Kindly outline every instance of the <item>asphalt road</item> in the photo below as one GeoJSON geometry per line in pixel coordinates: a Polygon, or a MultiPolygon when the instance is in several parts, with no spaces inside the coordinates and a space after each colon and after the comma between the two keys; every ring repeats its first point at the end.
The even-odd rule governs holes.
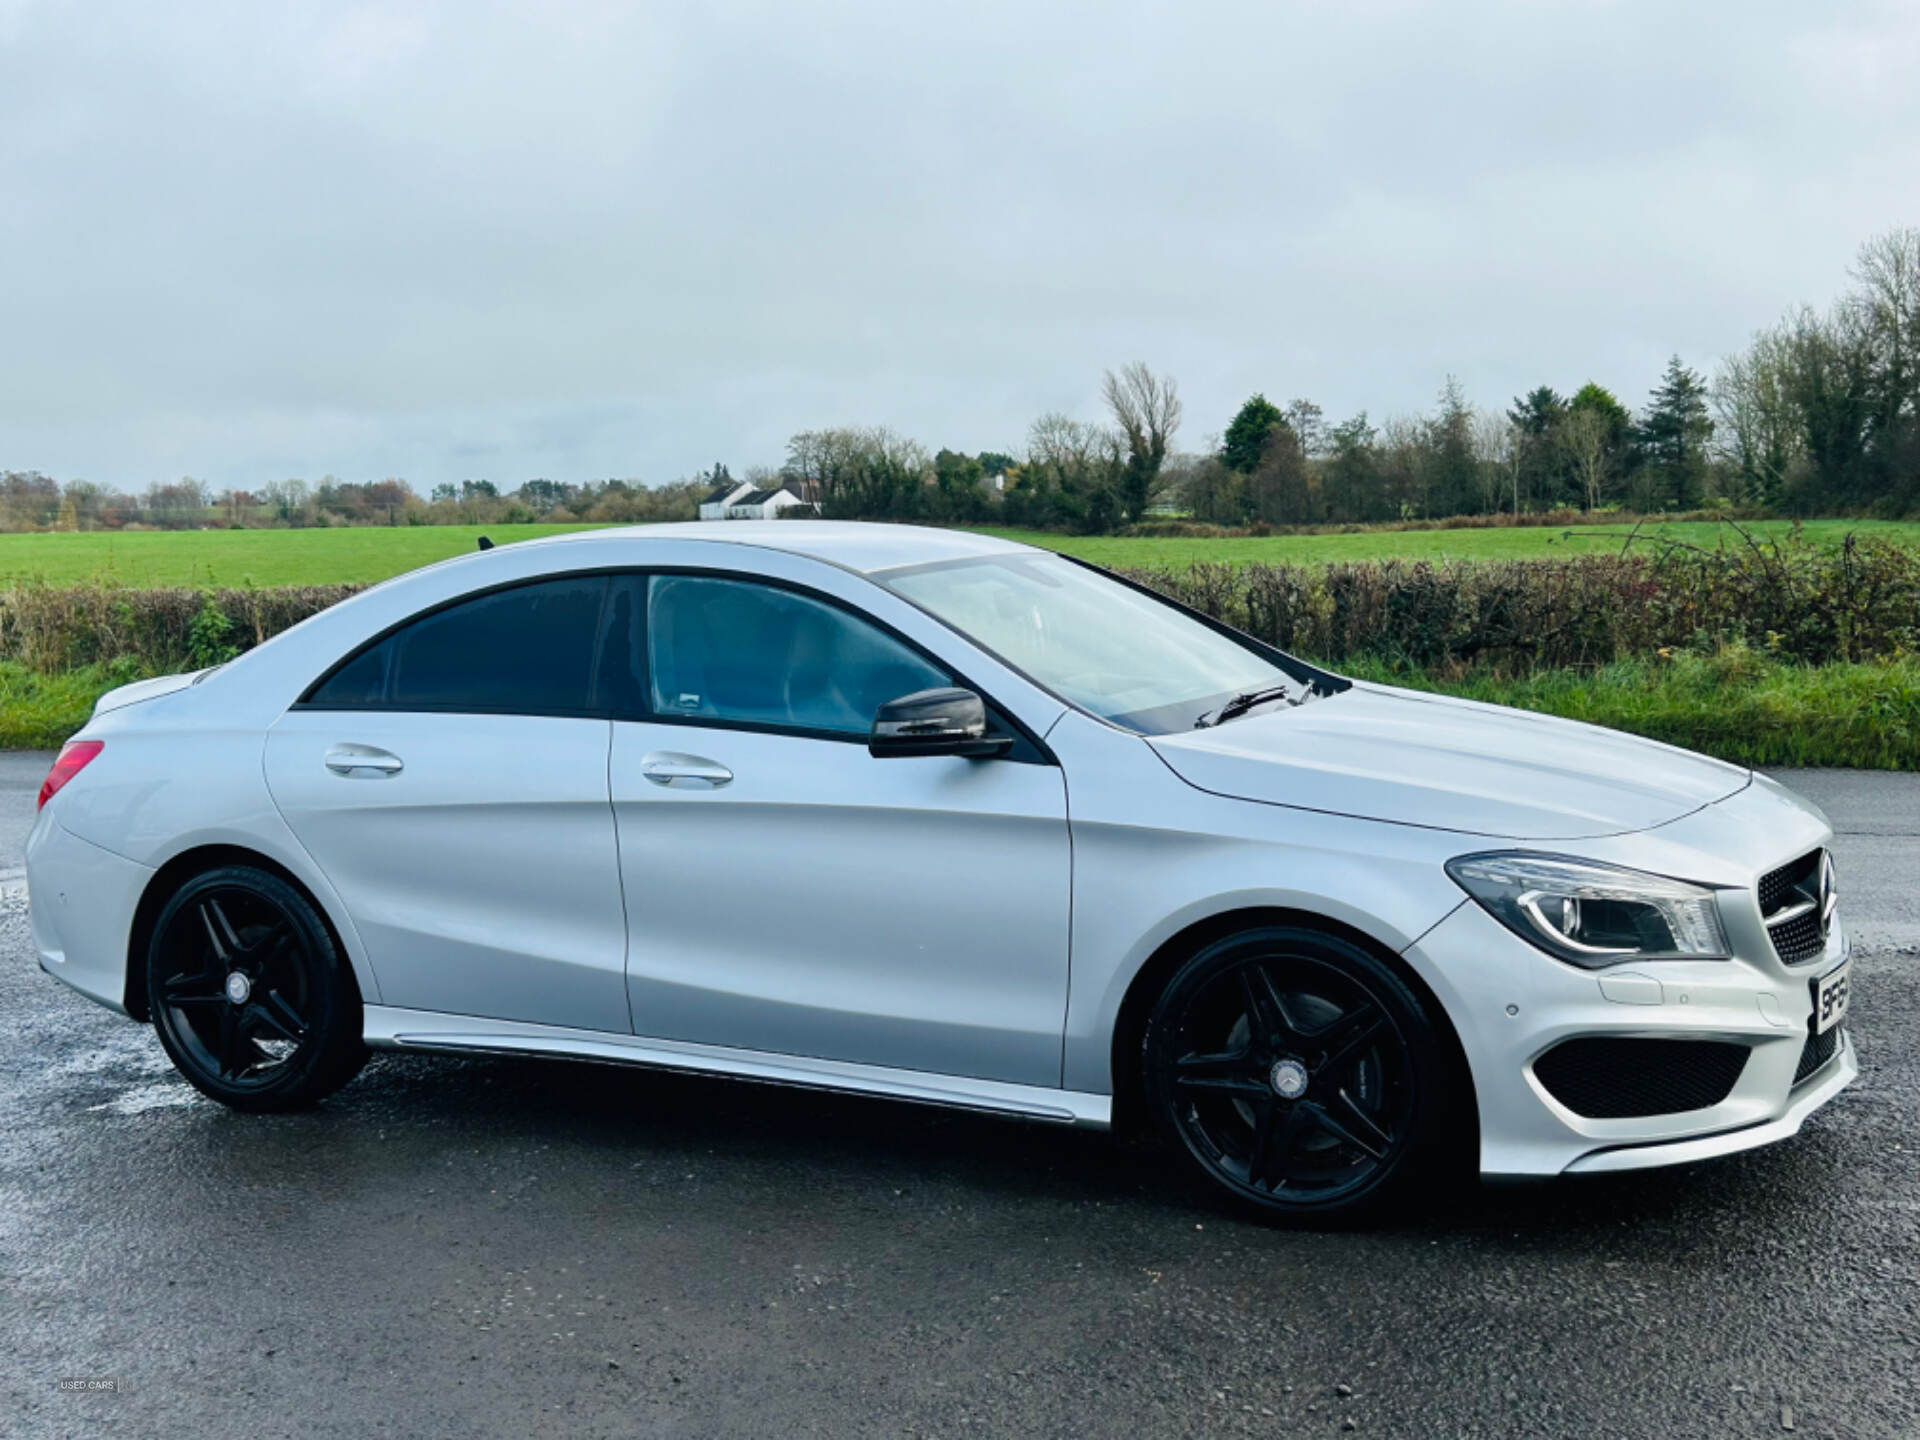
{"type": "MultiPolygon", "coordinates": [[[[1912,980],[1920,931],[1920,776],[1790,775],[1835,818],[1846,916],[1862,943],[1853,1007],[1863,1078],[1792,1142],[1689,1170],[1433,1195],[1425,1214],[1371,1233],[1284,1233],[1213,1210],[1150,1145],[910,1107],[573,1064],[381,1058],[334,1100],[308,1114],[256,1119],[225,1113],[175,1081],[149,1032],[88,1005],[34,969],[17,885],[0,892],[0,1426],[6,1436],[856,1436],[1545,1435],[1920,1436],[1920,1017],[1912,980]],[[60,1377],[119,1377],[125,1393],[60,1394],[60,1377]]],[[[0,757],[0,844],[17,846],[47,757],[0,757]]]]}

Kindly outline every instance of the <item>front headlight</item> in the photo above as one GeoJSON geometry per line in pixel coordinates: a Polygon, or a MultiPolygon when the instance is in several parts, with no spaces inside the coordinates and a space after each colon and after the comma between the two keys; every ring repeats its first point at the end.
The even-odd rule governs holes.
{"type": "Polygon", "coordinates": [[[1712,889],[1686,882],[1589,861],[1506,851],[1466,855],[1446,863],[1447,873],[1494,917],[1530,943],[1569,963],[1593,970],[1631,960],[1730,959],[1730,950],[1712,889]]]}

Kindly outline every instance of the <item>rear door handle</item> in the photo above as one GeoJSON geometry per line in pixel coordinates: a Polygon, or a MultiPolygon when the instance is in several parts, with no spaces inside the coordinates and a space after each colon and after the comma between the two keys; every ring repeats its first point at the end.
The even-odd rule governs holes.
{"type": "Polygon", "coordinates": [[[403,762],[398,756],[379,748],[361,744],[343,743],[329,748],[324,755],[325,767],[337,775],[352,778],[376,778],[398,774],[403,768],[403,762]]]}
{"type": "Polygon", "coordinates": [[[733,775],[727,767],[708,758],[676,752],[652,752],[642,758],[641,773],[650,782],[664,787],[681,788],[718,788],[731,782],[733,775]]]}

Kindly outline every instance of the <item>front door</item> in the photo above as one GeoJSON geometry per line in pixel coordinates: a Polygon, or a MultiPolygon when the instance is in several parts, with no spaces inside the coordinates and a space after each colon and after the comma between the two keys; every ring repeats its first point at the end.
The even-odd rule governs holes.
{"type": "Polygon", "coordinates": [[[1024,740],[1014,759],[872,758],[864,744],[874,709],[896,696],[954,680],[920,652],[837,604],[790,589],[737,578],[663,573],[634,583],[632,653],[642,718],[614,721],[610,778],[629,919],[628,990],[635,1032],[644,1036],[1057,1087],[1067,993],[1070,854],[1062,773],[1024,740]]]}
{"type": "Polygon", "coordinates": [[[611,725],[588,703],[595,638],[609,581],[596,575],[537,582],[486,594],[426,615],[354,655],[271,728],[265,752],[268,786],[285,820],[338,892],[367,951],[385,1005],[619,1032],[629,1030],[624,981],[625,923],[607,778],[611,725]]]}

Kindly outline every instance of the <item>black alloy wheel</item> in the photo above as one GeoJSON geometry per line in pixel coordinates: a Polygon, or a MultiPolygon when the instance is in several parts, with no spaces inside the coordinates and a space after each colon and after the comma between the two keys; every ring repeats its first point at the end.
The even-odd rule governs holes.
{"type": "Polygon", "coordinates": [[[359,991],[327,928],[309,901],[281,877],[250,867],[232,865],[192,877],[172,896],[156,921],[147,959],[149,1011],[164,1047],[180,1072],[201,1091],[233,1108],[256,1111],[291,1109],[313,1102],[350,1080],[365,1061],[359,991]]]}
{"type": "Polygon", "coordinates": [[[1418,998],[1389,967],[1361,946],[1312,929],[1279,926],[1240,933],[1204,948],[1175,975],[1148,1021],[1144,1055],[1148,1098],[1163,1127],[1211,1184],[1264,1218],[1333,1218],[1376,1208],[1394,1196],[1433,1154],[1439,1137],[1447,1069],[1431,1024],[1418,998]]]}

